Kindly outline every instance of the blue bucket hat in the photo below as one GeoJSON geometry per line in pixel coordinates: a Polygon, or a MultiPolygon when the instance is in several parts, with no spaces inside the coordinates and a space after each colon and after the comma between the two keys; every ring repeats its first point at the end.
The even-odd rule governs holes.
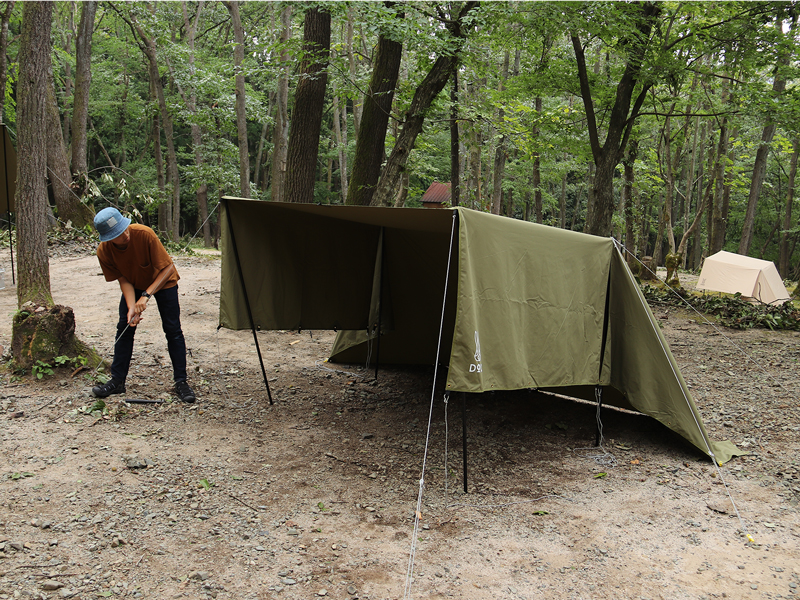
{"type": "Polygon", "coordinates": [[[131,220],[125,217],[115,208],[111,207],[107,207],[96,214],[94,218],[94,225],[100,235],[100,240],[104,242],[113,240],[122,234],[130,224],[131,220]]]}

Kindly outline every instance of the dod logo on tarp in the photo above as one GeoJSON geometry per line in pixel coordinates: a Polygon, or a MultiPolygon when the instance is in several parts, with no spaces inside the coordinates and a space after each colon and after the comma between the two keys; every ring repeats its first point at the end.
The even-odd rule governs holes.
{"type": "Polygon", "coordinates": [[[470,363],[469,372],[472,373],[476,372],[478,373],[482,373],[481,354],[479,336],[478,331],[475,331],[475,350],[474,357],[476,362],[471,364],[470,363]]]}

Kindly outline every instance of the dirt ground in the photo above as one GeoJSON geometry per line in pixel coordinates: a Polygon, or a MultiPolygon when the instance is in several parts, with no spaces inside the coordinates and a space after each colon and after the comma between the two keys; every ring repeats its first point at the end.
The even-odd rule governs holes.
{"type": "MultiPolygon", "coordinates": [[[[717,469],[652,418],[606,409],[602,412],[604,452],[595,449],[595,407],[531,392],[499,393],[467,400],[469,494],[462,491],[462,397],[445,406],[438,387],[431,412],[432,370],[382,369],[378,376],[359,367],[325,364],[334,334],[327,332],[259,332],[258,337],[274,402],[269,404],[251,332],[216,331],[219,290],[218,256],[176,257],[192,384],[199,395],[195,406],[172,402],[170,363],[154,305],[140,327],[126,399],[164,400],[150,405],[109,401],[110,415],[92,414],[89,374],[62,369],[39,380],[0,372],[0,598],[34,598],[397,599],[401,598],[626,599],[794,598],[800,584],[800,411],[798,406],[800,333],[715,330],[695,315],[670,308],[654,307],[713,438],[730,440],[751,453],[717,469]],[[413,522],[430,413],[431,421],[421,525],[415,534],[413,522]],[[413,583],[407,577],[413,549],[413,583]]],[[[79,335],[110,359],[119,287],[105,282],[90,247],[53,247],[50,276],[55,301],[74,308],[79,335]]],[[[2,249],[6,286],[0,293],[0,344],[7,348],[16,301],[7,249],[2,249]]]]}

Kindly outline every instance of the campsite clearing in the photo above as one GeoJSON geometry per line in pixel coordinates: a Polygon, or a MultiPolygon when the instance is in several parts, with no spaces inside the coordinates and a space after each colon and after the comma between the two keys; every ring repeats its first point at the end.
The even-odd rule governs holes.
{"type": "MultiPolygon", "coordinates": [[[[176,403],[124,405],[112,398],[108,418],[80,410],[94,403],[83,375],[59,371],[38,381],[4,374],[0,388],[0,597],[95,598],[403,598],[431,396],[431,369],[383,369],[375,382],[372,371],[324,362],[335,336],[330,332],[259,332],[275,404],[269,406],[250,332],[217,331],[220,265],[217,256],[176,258],[192,379],[200,400],[193,407],[176,403]]],[[[461,493],[461,397],[453,396],[446,410],[440,393],[435,398],[412,598],[791,598],[800,594],[800,383],[800,333],[759,330],[718,332],[686,312],[657,306],[652,307],[713,439],[729,439],[752,454],[731,460],[717,472],[710,462],[652,418],[607,409],[602,412],[606,449],[617,465],[594,461],[595,406],[526,392],[488,394],[470,399],[467,410],[470,494],[461,493]],[[736,503],[742,522],[735,515],[720,474],[736,503]],[[748,544],[742,523],[756,542],[748,544]],[[759,366],[742,357],[741,347],[759,366]]],[[[54,299],[74,306],[78,334],[107,356],[113,341],[117,287],[104,281],[95,257],[84,247],[53,248],[51,272],[54,299]]],[[[157,315],[150,313],[139,330],[127,397],[167,401],[171,370],[157,315]]],[[[8,348],[15,298],[7,255],[0,259],[8,285],[1,293],[0,344],[8,348]]]]}

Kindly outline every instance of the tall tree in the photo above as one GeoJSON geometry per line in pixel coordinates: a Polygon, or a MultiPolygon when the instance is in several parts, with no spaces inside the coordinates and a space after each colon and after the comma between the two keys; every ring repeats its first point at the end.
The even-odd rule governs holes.
{"type": "Polygon", "coordinates": [[[167,178],[171,187],[171,202],[164,207],[159,213],[159,226],[169,234],[172,240],[178,240],[180,233],[180,178],[178,170],[177,154],[174,141],[173,120],[172,115],[167,106],[162,79],[160,75],[156,42],[155,36],[147,32],[137,18],[134,9],[124,13],[120,7],[113,8],[129,26],[140,49],[148,61],[148,72],[150,83],[151,95],[160,114],[160,121],[164,131],[167,148],[167,178]]]}
{"type": "Polygon", "coordinates": [[[338,156],[339,170],[342,194],[342,198],[347,198],[349,191],[349,185],[347,163],[347,116],[346,101],[343,105],[340,99],[335,81],[333,83],[333,100],[332,104],[333,112],[333,122],[334,138],[338,156]]]}
{"type": "Polygon", "coordinates": [[[331,12],[313,6],[306,11],[304,23],[303,58],[300,67],[301,74],[295,94],[295,104],[290,127],[287,164],[286,185],[284,201],[310,203],[314,201],[314,185],[321,127],[327,81],[327,66],[330,49],[331,27],[331,12]]]}
{"type": "Polygon", "coordinates": [[[280,46],[280,74],[278,78],[277,85],[275,108],[275,124],[273,134],[273,151],[271,175],[271,199],[276,202],[284,199],[288,144],[289,124],[288,109],[289,73],[290,65],[288,57],[287,43],[291,36],[291,4],[287,4],[281,11],[280,21],[281,25],[280,46]]]}
{"type": "Polygon", "coordinates": [[[788,279],[790,276],[790,255],[791,257],[790,241],[792,222],[793,201],[795,193],[796,179],[798,163],[798,156],[800,156],[800,138],[794,137],[792,141],[792,153],[788,178],[786,197],[786,203],[782,229],[780,238],[779,271],[781,277],[788,279]]]}
{"type": "Polygon", "coordinates": [[[614,209],[613,180],[616,167],[622,159],[634,123],[649,90],[653,84],[652,80],[640,82],[640,76],[651,31],[662,8],[655,2],[643,2],[634,4],[631,10],[632,25],[620,39],[619,46],[627,51],[624,71],[617,86],[612,109],[605,123],[605,142],[600,141],[601,128],[595,109],[593,94],[586,62],[584,43],[576,31],[570,35],[576,58],[581,95],[586,113],[586,121],[591,150],[596,168],[591,199],[587,209],[585,232],[606,237],[611,231],[611,221],[614,209]]]}
{"type": "MultiPolygon", "coordinates": [[[[354,81],[358,78],[356,52],[353,45],[354,39],[354,30],[355,10],[352,2],[348,7],[348,13],[346,41],[347,47],[350,78],[354,81]]],[[[353,114],[354,132],[356,137],[359,136],[363,105],[361,98],[356,98],[353,102],[353,114]]]]}
{"type": "Polygon", "coordinates": [[[408,110],[405,115],[403,125],[391,154],[384,168],[371,203],[374,206],[389,206],[393,204],[410,153],[423,126],[428,109],[449,80],[458,63],[460,53],[468,28],[465,22],[469,14],[480,4],[476,1],[468,1],[463,4],[457,16],[448,18],[443,14],[439,15],[449,33],[453,46],[439,56],[422,82],[417,88],[408,110]]]}
{"type": "MultiPolygon", "coordinates": [[[[623,186],[621,194],[621,198],[625,220],[625,246],[632,253],[635,248],[635,224],[634,195],[633,191],[635,175],[634,172],[634,166],[637,158],[639,141],[633,138],[628,147],[625,158],[623,159],[624,171],[623,186]]],[[[635,261],[633,254],[627,254],[626,259],[631,267],[635,261]]]]}
{"type": "MultiPolygon", "coordinates": [[[[186,0],[182,0],[182,10],[184,35],[188,50],[189,89],[185,91],[173,71],[173,80],[179,92],[191,115],[190,127],[195,166],[200,173],[205,161],[202,150],[203,137],[202,130],[198,117],[197,102],[196,69],[195,70],[196,60],[195,41],[199,22],[204,6],[204,1],[200,0],[196,5],[194,16],[190,18],[186,0]]],[[[210,224],[208,222],[208,184],[204,177],[197,184],[195,195],[203,230],[204,246],[209,248],[212,244],[210,224]]],[[[172,72],[172,65],[168,63],[172,72]]]]}
{"type": "MultiPolygon", "coordinates": [[[[497,122],[503,130],[499,132],[497,144],[495,151],[493,175],[493,184],[491,206],[491,213],[497,215],[501,214],[502,183],[504,178],[506,158],[506,136],[504,130],[505,111],[502,105],[497,109],[497,122]]],[[[510,60],[510,53],[507,49],[504,54],[501,70],[501,77],[498,90],[501,95],[505,89],[505,83],[508,77],[510,60]]]]}
{"type": "MultiPolygon", "coordinates": [[[[744,255],[748,254],[752,242],[756,211],[766,171],[769,149],[777,127],[777,123],[772,114],[768,114],[767,122],[762,131],[761,142],[757,150],[754,162],[749,196],[738,249],[738,253],[744,255]]],[[[786,89],[786,78],[783,71],[789,63],[790,55],[788,48],[784,47],[779,58],[775,70],[772,88],[772,97],[777,100],[786,89]]],[[[783,7],[780,7],[775,25],[779,32],[783,26],[783,7]]],[[[792,7],[792,20],[790,32],[794,32],[797,21],[797,13],[792,7]]]]}
{"type": "Polygon", "coordinates": [[[247,136],[245,79],[242,66],[244,59],[245,44],[244,39],[244,31],[241,19],[238,0],[231,0],[224,3],[230,13],[233,24],[235,45],[234,50],[234,64],[236,72],[235,82],[237,135],[239,151],[240,177],[240,192],[243,198],[250,198],[250,173],[249,154],[247,136]]]}
{"type": "Polygon", "coordinates": [[[49,83],[43,103],[47,110],[48,133],[46,137],[47,151],[47,172],[58,213],[59,219],[64,223],[71,222],[72,226],[83,227],[92,223],[94,212],[88,205],[84,204],[71,187],[72,180],[60,124],[60,117],[55,95],[55,90],[52,72],[52,67],[49,74],[49,83]]]}
{"type": "Polygon", "coordinates": [[[19,56],[20,71],[17,86],[17,144],[18,164],[17,181],[18,273],[17,297],[20,308],[28,300],[40,305],[49,306],[53,304],[50,285],[46,230],[47,192],[46,188],[47,166],[47,145],[49,123],[46,104],[42,99],[47,98],[51,65],[51,42],[50,38],[53,2],[25,2],[23,8],[23,17],[19,56]]]}
{"type": "MultiPolygon", "coordinates": [[[[352,205],[370,205],[372,197],[380,177],[381,166],[385,153],[384,144],[402,57],[402,43],[396,39],[390,23],[384,26],[379,38],[369,87],[365,96],[346,203],[352,205]]],[[[404,16],[402,12],[392,13],[398,19],[404,16]]],[[[394,2],[386,2],[387,8],[391,11],[394,2]]]]}
{"type": "Polygon", "coordinates": [[[91,58],[92,36],[98,2],[94,0],[88,0],[81,3],[81,15],[76,38],[76,67],[72,119],[72,139],[71,143],[72,155],[72,171],[78,181],[78,187],[82,192],[85,188],[88,169],[87,162],[87,124],[89,100],[89,94],[91,83],[91,58]]]}
{"type": "Polygon", "coordinates": [[[454,70],[452,78],[451,95],[450,138],[450,148],[451,166],[450,170],[451,192],[451,206],[458,206],[460,203],[460,142],[458,116],[458,71],[454,70]]]}

